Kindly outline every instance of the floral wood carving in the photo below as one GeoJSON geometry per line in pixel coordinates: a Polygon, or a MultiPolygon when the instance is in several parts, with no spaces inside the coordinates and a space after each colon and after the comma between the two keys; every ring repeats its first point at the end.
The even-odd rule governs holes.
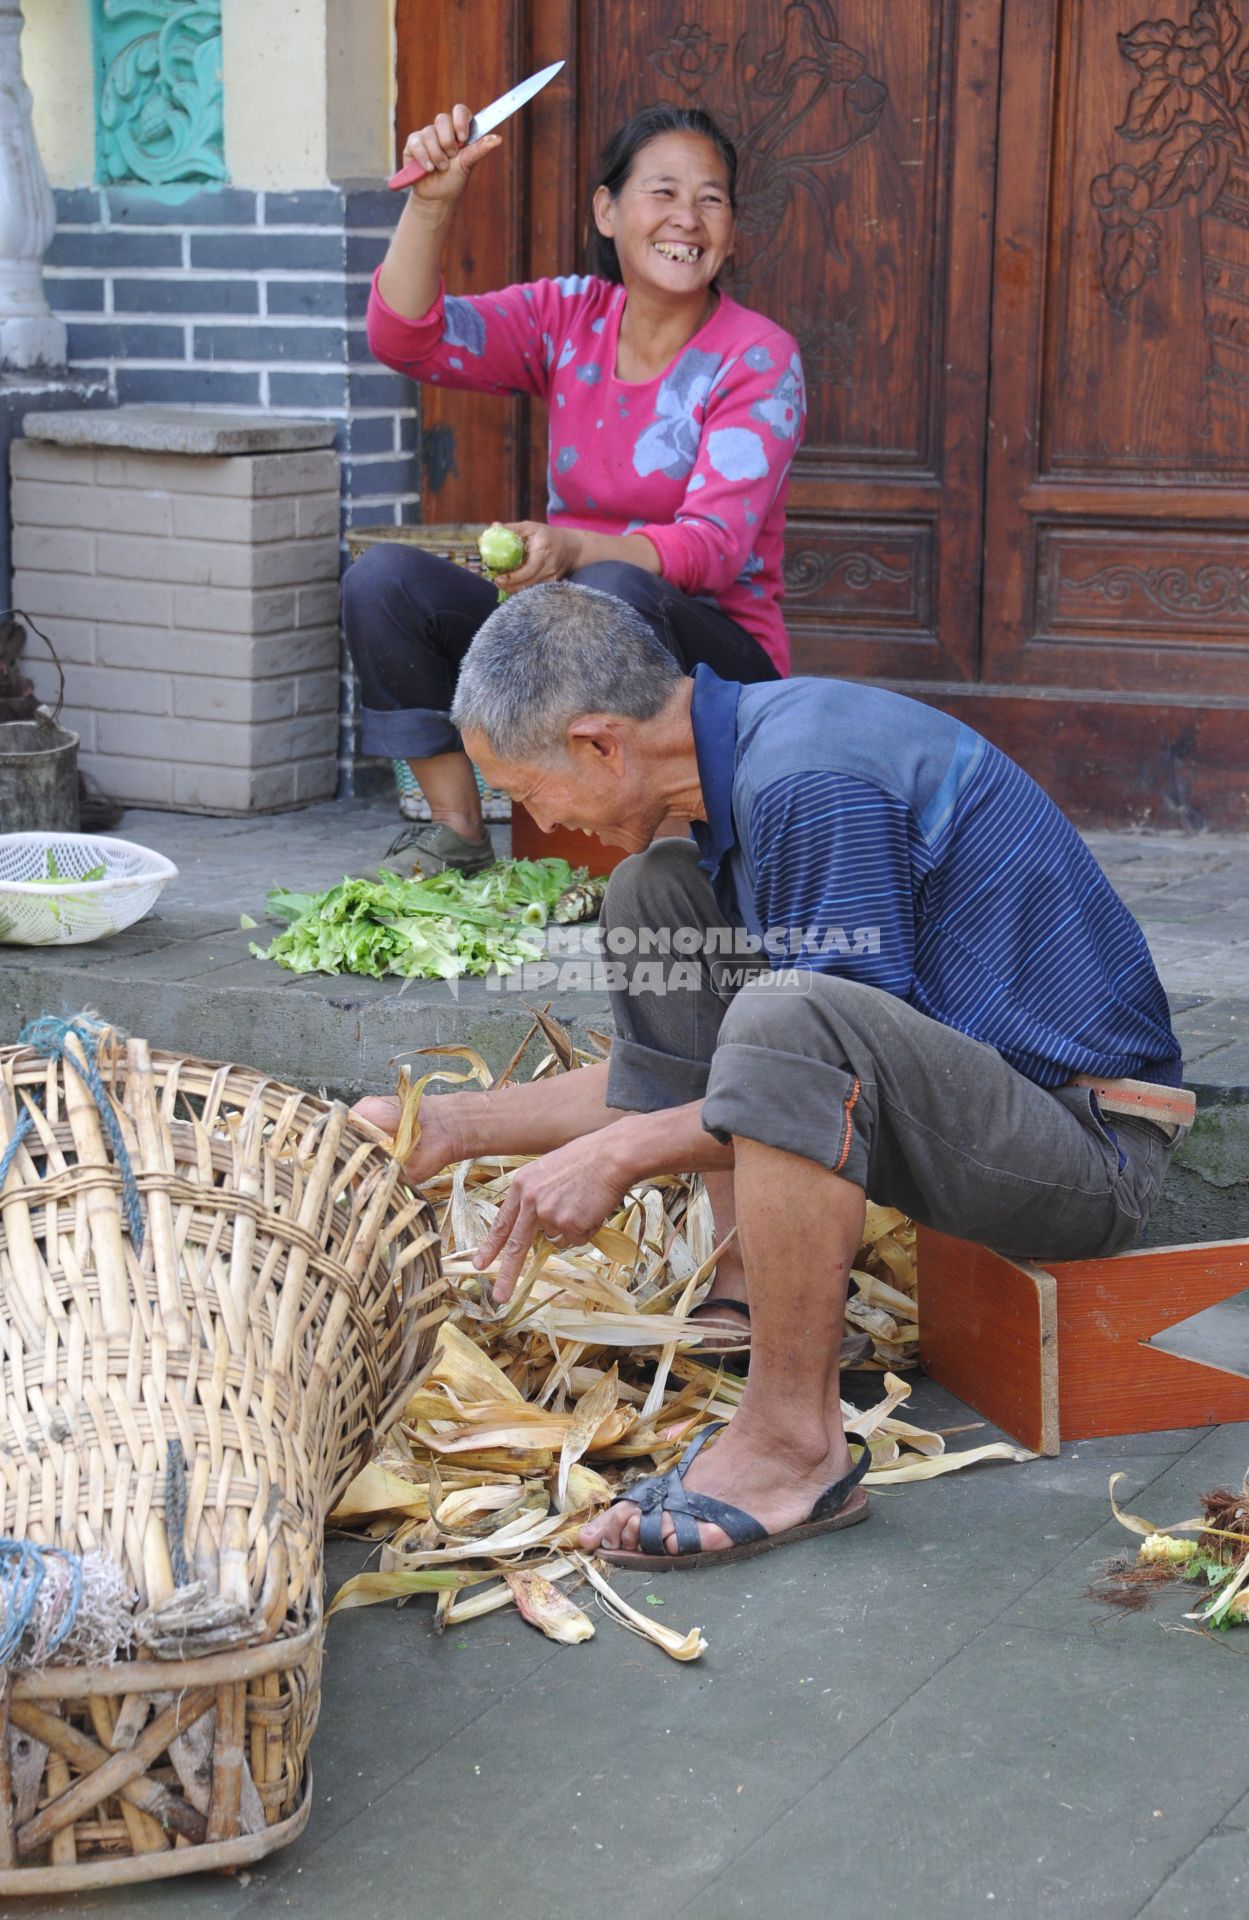
{"type": "MultiPolygon", "coordinates": [[[[753,21],[737,39],[729,69],[723,67],[727,49],[697,23],[684,22],[664,45],[649,53],[650,62],[690,100],[706,90],[705,104],[725,124],[738,149],[738,245],[732,290],[743,299],[789,245],[788,225],[798,204],[804,197],[816,211],[828,252],[839,255],[830,172],[875,130],[889,96],[885,83],[868,72],[866,57],[841,39],[831,0],[789,0],[775,44],[753,21]]],[[[853,342],[845,332],[821,344],[830,357],[844,353],[853,342]]]]}
{"type": "Polygon", "coordinates": [[[714,43],[705,29],[699,25],[683,22],[664,47],[653,50],[647,57],[662,75],[674,81],[690,96],[700,90],[704,81],[718,72],[727,49],[727,43],[714,43]]]}
{"type": "Polygon", "coordinates": [[[1190,198],[1201,215],[1205,325],[1208,349],[1206,435],[1224,427],[1224,453],[1243,452],[1244,402],[1249,395],[1249,302],[1244,294],[1249,267],[1249,36],[1231,0],[1205,0],[1193,7],[1184,26],[1169,18],[1144,20],[1118,39],[1121,54],[1138,73],[1119,133],[1138,148],[1139,160],[1119,164],[1092,180],[1091,197],[1101,225],[1101,283],[1112,308],[1119,314],[1158,270],[1163,229],[1156,217],[1190,198]]]}
{"type": "Polygon", "coordinates": [[[153,185],[220,182],[228,178],[224,160],[221,55],[221,0],[98,0],[95,21],[97,64],[101,74],[98,103],[97,140],[101,178],[107,182],[132,181],[153,185]]]}
{"type": "Polygon", "coordinates": [[[851,593],[865,593],[878,581],[901,585],[912,581],[913,575],[911,567],[892,568],[868,552],[851,551],[830,555],[807,549],[786,555],[783,571],[785,589],[788,597],[799,598],[817,593],[837,576],[841,575],[841,585],[851,593]]]}
{"type": "Polygon", "coordinates": [[[1120,565],[1107,567],[1082,580],[1062,579],[1062,588],[1075,593],[1092,592],[1112,604],[1126,603],[1138,592],[1159,610],[1174,618],[1199,620],[1218,614],[1249,618],[1249,568],[1210,563],[1200,565],[1192,575],[1183,565],[1149,568],[1120,565]]]}

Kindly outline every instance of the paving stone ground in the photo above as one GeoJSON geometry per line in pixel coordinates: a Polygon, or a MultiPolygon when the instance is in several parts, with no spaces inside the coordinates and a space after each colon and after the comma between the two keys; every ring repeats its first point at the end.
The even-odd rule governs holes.
{"type": "MultiPolygon", "coordinates": [[[[1059,1459],[993,1467],[874,1496],[869,1525],[729,1569],[619,1584],[637,1606],[662,1601],[665,1624],[703,1627],[710,1646],[702,1662],[680,1667],[603,1619],[590,1645],[559,1649],[507,1614],[435,1640],[426,1603],[347,1614],[330,1624],[310,1827],[293,1847],[243,1874],[0,1907],[3,1915],[126,1915],[142,1920],[220,1920],[291,1913],[313,1920],[473,1920],[496,1913],[517,1920],[719,1920],[725,1915],[898,1920],[1243,1920],[1249,1905],[1249,1743],[1245,1738],[1243,1638],[1202,1638],[1183,1620],[1189,1590],[1169,1589],[1144,1613],[1108,1612],[1085,1593],[1105,1559],[1134,1544],[1109,1516],[1107,1478],[1122,1469],[1124,1503],[1164,1524],[1192,1513],[1199,1490],[1240,1479],[1249,1461],[1249,1425],[1069,1443],[1059,1459]]],[[[289,1077],[314,1057],[351,1068],[336,1084],[353,1091],[404,1026],[446,1041],[470,1019],[500,1043],[511,1015],[427,993],[360,992],[361,982],[293,982],[247,957],[238,911],[257,914],[269,880],[318,885],[380,858],[392,821],[382,803],[356,802],[265,822],[211,822],[131,813],[121,831],[170,852],[184,875],[153,921],[105,949],[33,956],[0,949],[0,1041],[28,1014],[91,1002],[160,1043],[247,1057],[289,1077]]],[[[1221,1194],[1243,1192],[1248,1162],[1234,1123],[1249,1084],[1249,840],[1096,834],[1093,849],[1146,928],[1174,1003],[1203,1113],[1223,1114],[1221,1194]]],[[[974,1417],[931,1382],[918,1380],[912,1410],[923,1423],[955,1428],[974,1417]]],[[[330,1589],[366,1562],[358,1543],[329,1543],[330,1589]]],[[[994,1437],[985,1430],[950,1436],[952,1448],[994,1437]]],[[[589,997],[570,1017],[602,1022],[589,997]]]]}

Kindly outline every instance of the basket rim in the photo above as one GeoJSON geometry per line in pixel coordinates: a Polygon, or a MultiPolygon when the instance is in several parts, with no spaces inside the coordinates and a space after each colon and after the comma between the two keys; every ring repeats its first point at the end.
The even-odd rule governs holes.
{"type": "Polygon", "coordinates": [[[22,897],[45,895],[57,896],[68,888],[77,893],[128,890],[158,880],[166,883],[179,876],[179,868],[165,856],[141,844],[115,836],[84,834],[80,832],[32,831],[0,834],[0,852],[27,847],[43,850],[52,845],[81,844],[89,851],[115,849],[139,854],[152,863],[148,871],[139,874],[106,876],[96,881],[76,880],[69,875],[59,880],[19,881],[0,879],[0,894],[18,887],[22,897]]]}
{"type": "Polygon", "coordinates": [[[92,1696],[179,1690],[247,1680],[296,1664],[324,1631],[325,1621],[319,1604],[310,1622],[295,1635],[281,1635],[243,1647],[177,1660],[129,1660],[73,1666],[50,1666],[12,1676],[12,1697],[17,1700],[84,1699],[92,1696]]]}

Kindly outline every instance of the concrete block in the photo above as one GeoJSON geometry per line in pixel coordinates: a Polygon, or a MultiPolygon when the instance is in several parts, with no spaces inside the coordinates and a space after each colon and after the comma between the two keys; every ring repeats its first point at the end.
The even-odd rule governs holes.
{"type": "Polygon", "coordinates": [[[297,709],[297,691],[305,682],[290,675],[261,680],[228,679],[214,675],[177,675],[174,680],[173,710],[176,717],[248,725],[253,723],[292,717],[297,709]]]}
{"type": "MultiPolygon", "coordinates": [[[[51,640],[63,667],[93,664],[96,658],[96,629],[93,622],[47,617],[39,619],[39,625],[51,640]]],[[[48,656],[36,637],[30,637],[21,661],[22,671],[31,676],[37,663],[48,656]]],[[[54,672],[48,659],[49,670],[54,672]]]]}
{"type": "Polygon", "coordinates": [[[100,575],[125,580],[137,579],[178,585],[245,585],[246,548],[169,537],[159,538],[99,535],[98,540],[98,570],[100,575]],[[221,578],[218,573],[235,574],[234,578],[221,578]]]}
{"type": "Polygon", "coordinates": [[[296,798],[300,805],[334,797],[337,787],[337,767],[333,760],[324,757],[296,763],[294,770],[295,778],[296,798]]]}
{"type": "MultiPolygon", "coordinates": [[[[301,496],[295,503],[295,530],[300,538],[327,537],[332,536],[336,541],[339,535],[341,513],[338,495],[301,496]]],[[[271,507],[286,506],[287,502],[273,502],[271,507]]],[[[274,538],[279,536],[256,534],[256,538],[274,538]]]]}
{"type": "Polygon", "coordinates": [[[339,700],[339,684],[340,678],[337,668],[330,668],[318,673],[300,674],[294,682],[296,711],[301,714],[332,712],[337,715],[339,700]]]}
{"type": "Polygon", "coordinates": [[[165,407],[126,407],[105,411],[82,409],[27,414],[24,427],[27,438],[63,446],[121,449],[140,454],[168,454],[202,456],[246,456],[288,453],[327,446],[334,430],[320,421],[275,420],[269,415],[214,414],[208,411],[165,407]]]}
{"type": "Polygon", "coordinates": [[[296,624],[302,628],[337,620],[340,606],[340,590],[336,576],[332,584],[299,588],[298,593],[298,612],[296,624]]]}
{"type": "Polygon", "coordinates": [[[295,769],[290,764],[246,769],[185,764],[173,768],[173,795],[177,806],[210,812],[247,813],[277,810],[295,804],[297,799],[295,769]]]}
{"type": "Polygon", "coordinates": [[[24,569],[89,574],[95,570],[96,562],[94,537],[91,533],[63,531],[45,526],[34,526],[18,522],[14,529],[12,551],[14,566],[24,569]]]}
{"type": "Polygon", "coordinates": [[[321,669],[338,661],[339,637],[337,627],[255,636],[230,635],[210,630],[179,629],[171,631],[131,628],[119,623],[100,623],[96,630],[96,654],[101,664],[231,678],[263,678],[321,669]]]}
{"type": "Polygon", "coordinates": [[[174,615],[178,627],[216,628],[225,633],[258,634],[273,632],[298,624],[294,591],[232,591],[228,589],[186,589],[174,589],[174,615]]]}
{"type": "Polygon", "coordinates": [[[106,713],[122,716],[166,716],[172,709],[172,677],[167,673],[145,672],[98,666],[76,668],[73,678],[74,698],[94,711],[98,717],[106,713]]]}
{"type": "Polygon", "coordinates": [[[78,734],[80,755],[93,751],[96,743],[96,716],[88,710],[66,706],[62,711],[60,723],[70,730],[78,734]]]}
{"type": "Polygon", "coordinates": [[[150,489],[172,494],[248,497],[253,493],[254,458],[246,456],[221,457],[129,452],[59,449],[65,459],[89,461],[96,485],[110,489],[150,489]]]}
{"type": "Polygon", "coordinates": [[[138,729],[133,719],[109,714],[97,715],[99,751],[129,758],[163,758],[178,764],[207,764],[229,769],[277,765],[333,749],[336,726],[333,716],[297,717],[253,724],[241,724],[172,717],[163,719],[158,727],[138,729]]]}
{"type": "MultiPolygon", "coordinates": [[[[328,582],[334,583],[336,593],[339,574],[338,539],[323,539],[275,543],[248,549],[245,555],[250,573],[250,584],[259,589],[291,585],[302,587],[328,582]]],[[[326,614],[313,616],[313,623],[333,616],[326,614]]],[[[304,623],[301,609],[300,624],[304,623]]]]}
{"type": "MultiPolygon", "coordinates": [[[[134,490],[114,491],[97,488],[90,477],[85,483],[24,478],[15,480],[10,497],[15,527],[29,526],[95,528],[123,533],[160,534],[168,532],[173,524],[173,503],[164,493],[134,490]]],[[[27,442],[14,443],[14,454],[27,442]]]]}
{"type": "Polygon", "coordinates": [[[127,754],[95,751],[80,755],[80,764],[111,796],[129,804],[170,805],[174,795],[173,766],[166,760],[133,758],[127,754]]]}
{"type": "Polygon", "coordinates": [[[297,503],[293,500],[255,500],[249,497],[211,497],[201,496],[176,496],[172,501],[172,530],[177,536],[207,541],[226,541],[244,543],[261,543],[294,539],[300,530],[297,519],[297,503]]]}
{"type": "Polygon", "coordinates": [[[339,482],[339,462],[337,453],[328,448],[323,450],[260,457],[255,466],[253,490],[258,497],[324,492],[333,492],[337,498],[339,482]]]}
{"type": "Polygon", "coordinates": [[[27,608],[36,618],[42,613],[79,619],[168,628],[172,620],[172,593],[167,587],[133,580],[123,583],[82,576],[61,575],[18,569],[13,576],[14,605],[27,608]]]}
{"type": "Polygon", "coordinates": [[[95,477],[91,457],[77,452],[69,453],[60,448],[51,446],[36,438],[14,440],[10,452],[11,473],[15,482],[22,480],[51,481],[90,485],[95,477]]]}

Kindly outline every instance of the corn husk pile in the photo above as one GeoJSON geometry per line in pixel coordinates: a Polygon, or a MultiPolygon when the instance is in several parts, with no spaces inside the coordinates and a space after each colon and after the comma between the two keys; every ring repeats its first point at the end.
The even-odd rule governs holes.
{"type": "MultiPolygon", "coordinates": [[[[698,1629],[682,1634],[629,1607],[613,1590],[602,1568],[577,1549],[577,1532],[623,1485],[671,1467],[705,1425],[732,1417],[746,1383],[697,1351],[709,1328],[686,1317],[708,1288],[718,1252],[709,1200],[699,1178],[661,1176],[637,1186],[587,1247],[557,1251],[539,1239],[507,1307],[495,1308],[490,1295],[491,1269],[480,1274],[472,1262],[521,1159],[462,1161],[423,1189],[438,1216],[452,1298],[432,1358],[372,1461],[349,1487],[330,1524],[381,1541],[379,1567],[346,1582],[329,1612],[433,1592],[436,1632],[512,1605],[551,1638],[571,1643],[592,1636],[595,1623],[556,1583],[569,1576],[590,1587],[601,1609],[679,1661],[697,1659],[706,1645],[698,1629]]],[[[983,1461],[1034,1457],[1003,1442],[947,1453],[944,1435],[909,1424],[896,1413],[911,1389],[894,1369],[915,1367],[918,1337],[913,1226],[898,1211],[870,1205],[848,1321],[870,1334],[884,1395],[866,1411],[842,1401],[847,1432],[871,1446],[870,1489],[925,1480],[983,1461]]],[[[420,1098],[434,1079],[493,1084],[489,1069],[471,1049],[439,1049],[466,1059],[468,1070],[400,1082],[405,1105],[394,1152],[405,1159],[418,1133],[420,1098]]],[[[540,1013],[501,1081],[514,1073],[532,1040],[550,1046],[533,1078],[575,1069],[600,1057],[576,1048],[548,1013],[540,1013]]]]}
{"type": "Polygon", "coordinates": [[[1115,1497],[1116,1483],[1125,1476],[1117,1472],[1110,1480],[1110,1502],[1116,1518],[1128,1531],[1143,1537],[1135,1562],[1109,1569],[1094,1597],[1131,1605],[1141,1591],[1176,1578],[1191,1583],[1203,1593],[1202,1602],[1184,1616],[1203,1630],[1249,1625],[1249,1472],[1238,1491],[1220,1487],[1199,1496],[1202,1512],[1198,1516],[1162,1527],[1119,1506],[1115,1497]]]}

